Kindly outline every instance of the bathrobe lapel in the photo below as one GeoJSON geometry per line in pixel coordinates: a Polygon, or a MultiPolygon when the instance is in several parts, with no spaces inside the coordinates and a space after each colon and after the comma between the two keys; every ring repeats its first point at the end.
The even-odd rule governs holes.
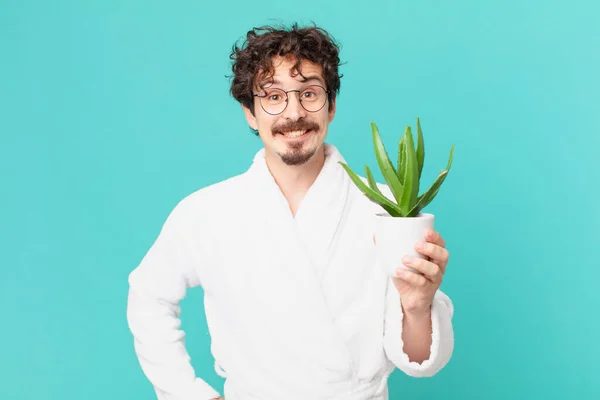
{"type": "Polygon", "coordinates": [[[322,279],[329,266],[338,227],[343,218],[349,190],[349,179],[337,161],[344,161],[335,147],[325,143],[326,161],[319,175],[301,203],[295,218],[291,214],[288,203],[269,171],[264,158],[264,148],[258,152],[248,172],[255,188],[255,204],[264,232],[269,254],[264,256],[273,269],[271,273],[278,278],[277,286],[290,287],[289,294],[277,288],[278,304],[288,306],[290,315],[297,317],[301,325],[293,325],[293,330],[304,329],[304,332],[294,332],[302,338],[298,346],[305,346],[306,354],[317,355],[328,370],[333,373],[330,379],[347,379],[355,370],[350,352],[335,325],[322,285],[322,279]],[[300,288],[299,292],[291,288],[300,288]]]}
{"type": "Polygon", "coordinates": [[[309,268],[304,269],[314,272],[313,278],[322,278],[327,271],[338,229],[345,214],[351,180],[339,164],[340,161],[345,162],[341,155],[333,145],[325,143],[326,161],[316,180],[307,192],[298,209],[295,218],[291,213],[287,201],[283,195],[269,171],[264,158],[264,148],[257,153],[250,171],[256,181],[260,183],[260,195],[263,210],[273,217],[266,220],[279,239],[276,243],[280,243],[283,234],[293,235],[288,238],[309,262],[309,268]]]}
{"type": "Polygon", "coordinates": [[[295,218],[297,230],[302,242],[305,246],[305,252],[312,262],[318,276],[321,280],[327,272],[333,251],[333,245],[337,237],[338,229],[343,219],[346,210],[350,179],[338,162],[344,161],[340,154],[334,146],[325,143],[326,161],[322,170],[315,181],[306,194],[299,208],[295,218]]]}

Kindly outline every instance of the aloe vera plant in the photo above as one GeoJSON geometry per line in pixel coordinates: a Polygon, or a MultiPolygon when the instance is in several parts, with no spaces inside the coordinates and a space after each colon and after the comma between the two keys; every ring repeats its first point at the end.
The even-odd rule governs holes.
{"type": "Polygon", "coordinates": [[[393,165],[384,146],[375,123],[371,121],[373,144],[378,165],[387,184],[393,195],[393,199],[387,198],[379,189],[369,167],[365,164],[366,183],[345,163],[339,162],[349,175],[354,184],[372,201],[378,204],[393,217],[415,217],[434,199],[447,176],[451,167],[454,151],[454,145],[452,145],[447,166],[442,170],[428,190],[419,195],[421,177],[425,156],[423,136],[419,118],[417,118],[417,143],[415,148],[411,127],[407,126],[404,134],[399,140],[397,166],[393,165]]]}

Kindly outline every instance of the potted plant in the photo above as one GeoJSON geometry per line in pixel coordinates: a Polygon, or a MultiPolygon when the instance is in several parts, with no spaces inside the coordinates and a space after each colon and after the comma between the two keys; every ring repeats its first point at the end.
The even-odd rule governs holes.
{"type": "Polygon", "coordinates": [[[434,229],[434,214],[421,212],[435,197],[448,174],[452,163],[454,148],[453,144],[446,169],[442,170],[428,190],[419,195],[421,175],[423,168],[425,154],[423,137],[419,118],[417,118],[417,145],[415,149],[411,127],[407,125],[404,135],[400,138],[398,150],[397,167],[393,165],[384,146],[375,123],[371,122],[373,143],[377,162],[393,198],[388,198],[379,188],[369,167],[365,164],[366,181],[351,170],[347,164],[340,162],[354,183],[369,199],[382,207],[385,212],[376,213],[376,247],[380,265],[388,276],[396,276],[396,270],[403,267],[418,272],[414,269],[403,265],[401,261],[404,255],[425,258],[413,248],[418,241],[425,241],[425,233],[428,228],[434,229]]]}

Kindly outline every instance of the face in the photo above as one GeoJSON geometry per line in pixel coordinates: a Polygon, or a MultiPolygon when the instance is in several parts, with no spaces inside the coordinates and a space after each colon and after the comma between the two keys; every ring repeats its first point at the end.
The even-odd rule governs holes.
{"type": "MultiPolygon", "coordinates": [[[[287,165],[303,165],[322,149],[322,145],[326,137],[329,123],[333,120],[335,112],[335,100],[330,108],[329,99],[320,110],[313,112],[307,111],[300,103],[300,92],[289,92],[288,96],[287,105],[284,111],[277,115],[272,115],[263,110],[259,97],[254,97],[254,116],[247,107],[243,107],[247,121],[252,128],[257,130],[264,145],[267,159],[277,159],[287,165]],[[296,135],[303,133],[300,137],[296,135]]],[[[327,89],[321,66],[304,60],[301,65],[302,75],[292,69],[295,60],[275,58],[273,64],[275,68],[273,78],[260,87],[254,90],[255,94],[264,94],[275,88],[285,90],[297,90],[301,91],[311,85],[319,85],[327,89]]],[[[309,99],[312,94],[307,91],[302,97],[309,99]]]]}

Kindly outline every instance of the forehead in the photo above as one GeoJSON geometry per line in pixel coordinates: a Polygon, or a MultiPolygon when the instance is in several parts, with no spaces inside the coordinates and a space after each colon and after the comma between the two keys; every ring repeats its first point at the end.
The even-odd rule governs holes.
{"type": "Polygon", "coordinates": [[[272,60],[273,70],[273,75],[268,75],[260,74],[264,71],[259,71],[259,81],[257,82],[259,87],[278,86],[286,86],[297,85],[297,83],[318,84],[325,86],[325,80],[322,73],[322,67],[318,64],[313,63],[307,60],[302,60],[298,70],[295,69],[296,58],[287,58],[277,57],[272,60]]]}

